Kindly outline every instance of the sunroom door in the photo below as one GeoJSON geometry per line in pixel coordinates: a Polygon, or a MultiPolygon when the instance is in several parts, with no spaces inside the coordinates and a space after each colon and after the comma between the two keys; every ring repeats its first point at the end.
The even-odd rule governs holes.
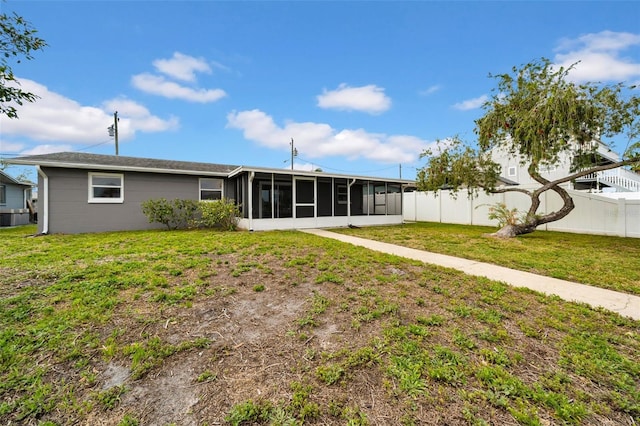
{"type": "Polygon", "coordinates": [[[288,218],[292,217],[292,187],[290,182],[276,182],[273,184],[266,182],[260,182],[260,193],[259,216],[261,218],[288,218]]]}
{"type": "Polygon", "coordinates": [[[295,184],[295,218],[307,218],[316,216],[316,187],[314,179],[302,178],[295,178],[294,182],[295,184]]]}

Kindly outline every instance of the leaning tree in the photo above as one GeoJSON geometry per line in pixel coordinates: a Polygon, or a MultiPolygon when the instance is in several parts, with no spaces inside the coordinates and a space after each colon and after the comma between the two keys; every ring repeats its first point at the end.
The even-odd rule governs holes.
{"type": "Polygon", "coordinates": [[[489,76],[498,80],[491,97],[483,106],[485,115],[476,121],[475,133],[478,137],[476,147],[469,146],[457,137],[441,142],[436,149],[424,151],[421,156],[426,159],[426,165],[418,172],[418,186],[420,190],[434,191],[445,188],[455,193],[464,188],[473,197],[480,190],[491,193],[519,192],[527,195],[531,202],[529,209],[515,220],[507,221],[495,236],[510,237],[533,232],[540,225],[562,219],[574,209],[574,203],[564,184],[589,174],[625,166],[640,167],[640,99],[634,86],[627,87],[621,83],[614,85],[605,85],[593,83],[578,84],[569,80],[568,75],[572,68],[555,67],[549,60],[543,58],[518,68],[514,67],[510,73],[489,76]],[[539,186],[530,190],[515,186],[497,186],[501,168],[491,157],[499,151],[518,161],[539,186]],[[610,164],[599,164],[594,161],[599,142],[604,138],[623,137],[627,139],[625,150],[621,160],[610,164]],[[557,211],[539,214],[540,196],[547,191],[553,191],[561,197],[563,204],[557,211]],[[558,165],[568,158],[572,158],[570,171],[566,176],[553,180],[546,179],[543,171],[558,165]]]}

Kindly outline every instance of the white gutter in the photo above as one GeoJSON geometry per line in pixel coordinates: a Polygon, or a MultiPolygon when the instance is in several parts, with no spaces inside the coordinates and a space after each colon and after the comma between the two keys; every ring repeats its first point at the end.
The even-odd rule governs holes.
{"type": "Polygon", "coordinates": [[[353,180],[348,184],[347,199],[347,210],[348,214],[347,215],[348,220],[348,225],[351,226],[351,195],[350,197],[351,191],[351,187],[356,183],[357,179],[353,177],[353,180]]]}
{"type": "Polygon", "coordinates": [[[253,201],[252,203],[253,195],[253,182],[255,175],[255,171],[254,173],[253,171],[249,173],[248,196],[248,211],[249,227],[249,231],[253,231],[253,201]]]}
{"type": "Polygon", "coordinates": [[[275,175],[271,174],[271,202],[271,218],[275,220],[275,175]]]}
{"type": "Polygon", "coordinates": [[[229,178],[232,178],[239,174],[243,171],[244,167],[242,166],[240,166],[238,167],[227,174],[228,179],[229,178]]]}
{"type": "Polygon", "coordinates": [[[39,214],[38,221],[42,221],[42,234],[48,234],[49,222],[49,179],[47,175],[43,172],[39,165],[36,165],[38,175],[42,177],[43,181],[42,196],[38,192],[38,206],[39,214]]]}

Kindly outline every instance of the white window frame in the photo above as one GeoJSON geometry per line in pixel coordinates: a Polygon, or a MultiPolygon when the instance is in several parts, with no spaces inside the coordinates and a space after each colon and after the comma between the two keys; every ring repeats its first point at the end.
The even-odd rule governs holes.
{"type": "Polygon", "coordinates": [[[199,191],[198,196],[200,201],[210,202],[218,200],[203,199],[202,196],[203,191],[210,192],[220,192],[220,200],[224,199],[224,190],[225,184],[223,178],[217,178],[210,177],[206,178],[199,178],[199,191]],[[219,189],[203,189],[202,182],[207,180],[219,180],[221,184],[219,189]]]}
{"type": "Polygon", "coordinates": [[[517,176],[517,167],[515,166],[509,166],[508,169],[508,177],[513,177],[517,176]]]}
{"type": "Polygon", "coordinates": [[[6,205],[7,200],[5,199],[7,198],[6,193],[7,193],[6,189],[6,185],[2,184],[0,184],[0,205],[6,205]]]}
{"type": "Polygon", "coordinates": [[[88,203],[103,203],[107,204],[122,203],[124,202],[124,174],[114,173],[88,172],[88,203]],[[93,187],[111,187],[120,189],[120,197],[116,198],[104,197],[94,197],[93,192],[93,187]],[[116,186],[94,185],[93,180],[94,177],[105,177],[112,178],[116,177],[120,179],[120,185],[116,186]]]}

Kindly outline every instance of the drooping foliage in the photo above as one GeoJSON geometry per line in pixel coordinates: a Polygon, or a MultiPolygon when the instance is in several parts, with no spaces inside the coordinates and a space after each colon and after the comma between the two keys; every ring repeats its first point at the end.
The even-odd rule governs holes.
{"type": "Polygon", "coordinates": [[[640,99],[634,86],[628,87],[622,84],[606,85],[591,83],[579,84],[571,81],[568,76],[573,67],[556,67],[548,60],[543,58],[518,68],[514,67],[510,73],[489,76],[498,80],[491,97],[483,106],[486,114],[476,121],[477,147],[468,146],[458,138],[439,143],[437,149],[423,152],[422,156],[427,158],[425,166],[418,174],[418,189],[430,191],[449,188],[454,195],[461,189],[466,189],[471,196],[481,189],[489,193],[517,191],[528,195],[531,199],[531,206],[518,224],[507,224],[498,234],[504,236],[512,236],[535,231],[537,226],[563,218],[574,208],[573,201],[561,184],[591,173],[625,166],[638,167],[640,160],[640,99]],[[497,187],[501,167],[492,160],[491,154],[501,152],[517,160],[541,186],[533,191],[516,187],[497,187]],[[612,164],[599,164],[595,154],[602,139],[624,136],[627,140],[622,160],[612,164]],[[565,203],[557,212],[538,214],[541,194],[550,190],[556,192],[565,203]],[[569,175],[551,181],[547,180],[540,171],[546,168],[556,166],[567,157],[573,159],[569,175]]]}
{"type": "Polygon", "coordinates": [[[492,162],[489,155],[483,155],[465,144],[457,137],[438,142],[435,149],[426,150],[421,154],[421,158],[426,158],[426,165],[418,171],[417,179],[419,184],[419,188],[423,190],[451,189],[455,191],[460,188],[466,188],[470,195],[481,187],[490,190],[494,189],[500,172],[500,166],[492,162]]]}
{"type": "MultiPolygon", "coordinates": [[[[589,154],[598,148],[597,141],[602,138],[615,136],[626,131],[629,140],[637,139],[640,130],[638,118],[639,99],[636,95],[625,99],[628,88],[621,84],[604,86],[591,83],[577,84],[570,81],[568,77],[572,68],[555,68],[547,59],[525,65],[520,69],[514,67],[511,74],[503,74],[491,76],[499,81],[491,99],[484,105],[485,115],[475,122],[480,152],[486,152],[497,146],[520,159],[522,164],[532,166],[535,173],[541,167],[557,165],[561,158],[561,154],[571,151],[573,157],[585,160],[575,164],[576,169],[591,166],[589,154]]],[[[640,146],[636,143],[629,155],[640,152],[640,146]]]]}

